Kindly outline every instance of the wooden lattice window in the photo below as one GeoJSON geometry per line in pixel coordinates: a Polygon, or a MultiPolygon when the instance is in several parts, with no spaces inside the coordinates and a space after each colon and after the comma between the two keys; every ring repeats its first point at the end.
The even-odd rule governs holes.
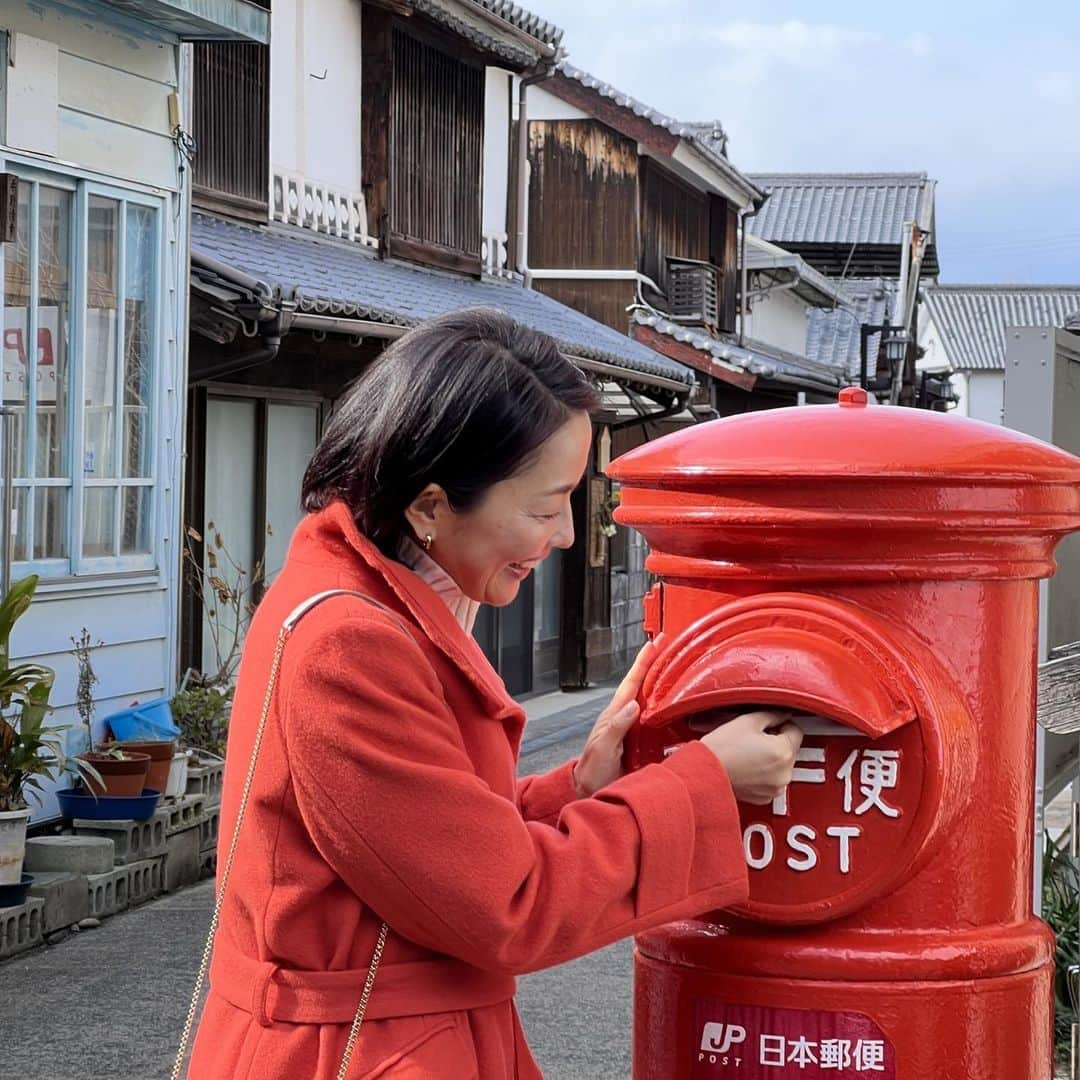
{"type": "Polygon", "coordinates": [[[484,70],[479,65],[461,60],[396,27],[393,33],[393,73],[390,105],[389,248],[391,253],[479,273],[481,236],[481,179],[484,106],[484,70]]]}
{"type": "Polygon", "coordinates": [[[267,219],[269,191],[270,46],[238,42],[201,42],[194,44],[193,134],[197,145],[193,169],[195,199],[199,205],[258,220],[267,219]]]}

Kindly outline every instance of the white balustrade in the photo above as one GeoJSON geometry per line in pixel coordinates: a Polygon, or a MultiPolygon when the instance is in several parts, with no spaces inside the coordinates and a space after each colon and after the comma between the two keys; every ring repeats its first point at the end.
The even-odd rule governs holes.
{"type": "Polygon", "coordinates": [[[367,247],[377,247],[379,241],[369,233],[365,198],[363,193],[347,193],[297,174],[274,172],[272,180],[272,220],[307,229],[322,234],[352,241],[367,247]]]}
{"type": "Polygon", "coordinates": [[[514,277],[512,268],[508,266],[508,253],[507,249],[508,237],[506,233],[486,234],[482,237],[481,255],[484,272],[490,276],[509,278],[514,277]]]}

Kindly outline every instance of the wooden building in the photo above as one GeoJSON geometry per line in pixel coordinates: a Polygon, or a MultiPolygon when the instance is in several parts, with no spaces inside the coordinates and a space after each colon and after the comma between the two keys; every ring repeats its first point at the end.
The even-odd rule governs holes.
{"type": "MultiPolygon", "coordinates": [[[[603,387],[611,412],[632,399],[647,415],[683,411],[696,381],[691,369],[556,298],[525,286],[508,253],[518,222],[512,196],[517,169],[510,106],[523,74],[549,69],[560,57],[560,31],[506,0],[274,0],[270,49],[206,46],[196,54],[196,211],[192,221],[191,339],[186,516],[201,536],[212,521],[241,567],[262,565],[270,578],[281,565],[299,510],[300,477],[327,417],[350,382],[405,328],[440,312],[470,306],[493,306],[550,335],[603,387]]],[[[587,568],[606,546],[603,500],[589,502],[590,480],[575,499],[580,544],[543,564],[510,608],[484,610],[476,634],[513,693],[526,694],[579,680],[576,656],[585,652],[583,631],[567,640],[568,619],[583,606],[587,568]]],[[[202,669],[214,663],[205,614],[190,593],[183,634],[185,663],[202,669]]],[[[602,459],[607,444],[598,427],[597,454],[602,459]]]]}
{"type": "MultiPolygon", "coordinates": [[[[666,116],[564,62],[551,77],[529,88],[524,119],[528,151],[527,228],[513,251],[518,270],[537,289],[585,313],[697,373],[693,400],[643,424],[630,397],[605,418],[604,459],[681,425],[747,410],[833,399],[847,380],[844,370],[816,363],[804,356],[805,333],[783,345],[749,338],[742,324],[743,253],[740,223],[763,205],[765,193],[727,159],[726,139],[719,124],[686,124],[666,116]]],[[[585,561],[585,605],[564,613],[567,655],[562,666],[564,685],[582,685],[623,671],[644,639],[641,627],[642,599],[650,584],[644,568],[645,550],[641,538],[620,528],[610,539],[591,546],[585,561]]],[[[756,301],[775,290],[797,287],[801,295],[793,310],[845,302],[824,278],[798,258],[776,250],[764,252],[746,282],[756,301]]],[[[583,520],[616,503],[618,494],[598,469],[580,495],[583,520]]]]}

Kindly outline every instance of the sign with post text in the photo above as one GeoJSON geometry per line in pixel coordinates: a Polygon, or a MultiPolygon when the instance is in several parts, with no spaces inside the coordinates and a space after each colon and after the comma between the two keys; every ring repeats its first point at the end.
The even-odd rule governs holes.
{"type": "Polygon", "coordinates": [[[897,1080],[896,1051],[881,1029],[868,1016],[851,1012],[829,1012],[732,1004],[718,999],[699,999],[695,1005],[693,1080],[849,1080],[897,1080]]]}

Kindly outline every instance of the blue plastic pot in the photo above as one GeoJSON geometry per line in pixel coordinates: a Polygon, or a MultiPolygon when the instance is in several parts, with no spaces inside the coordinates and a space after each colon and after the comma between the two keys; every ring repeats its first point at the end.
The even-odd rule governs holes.
{"type": "Polygon", "coordinates": [[[105,721],[116,739],[122,742],[140,740],[172,740],[180,734],[180,728],[174,723],[168,698],[161,697],[131,707],[106,716],[105,721]]]}
{"type": "Polygon", "coordinates": [[[22,873],[20,883],[0,886],[0,908],[16,906],[24,903],[30,886],[34,880],[31,874],[22,873]]]}
{"type": "Polygon", "coordinates": [[[116,796],[94,796],[75,788],[56,792],[63,817],[69,819],[106,820],[145,820],[153,814],[160,798],[160,791],[145,787],[141,796],[124,797],[116,796]]]}

